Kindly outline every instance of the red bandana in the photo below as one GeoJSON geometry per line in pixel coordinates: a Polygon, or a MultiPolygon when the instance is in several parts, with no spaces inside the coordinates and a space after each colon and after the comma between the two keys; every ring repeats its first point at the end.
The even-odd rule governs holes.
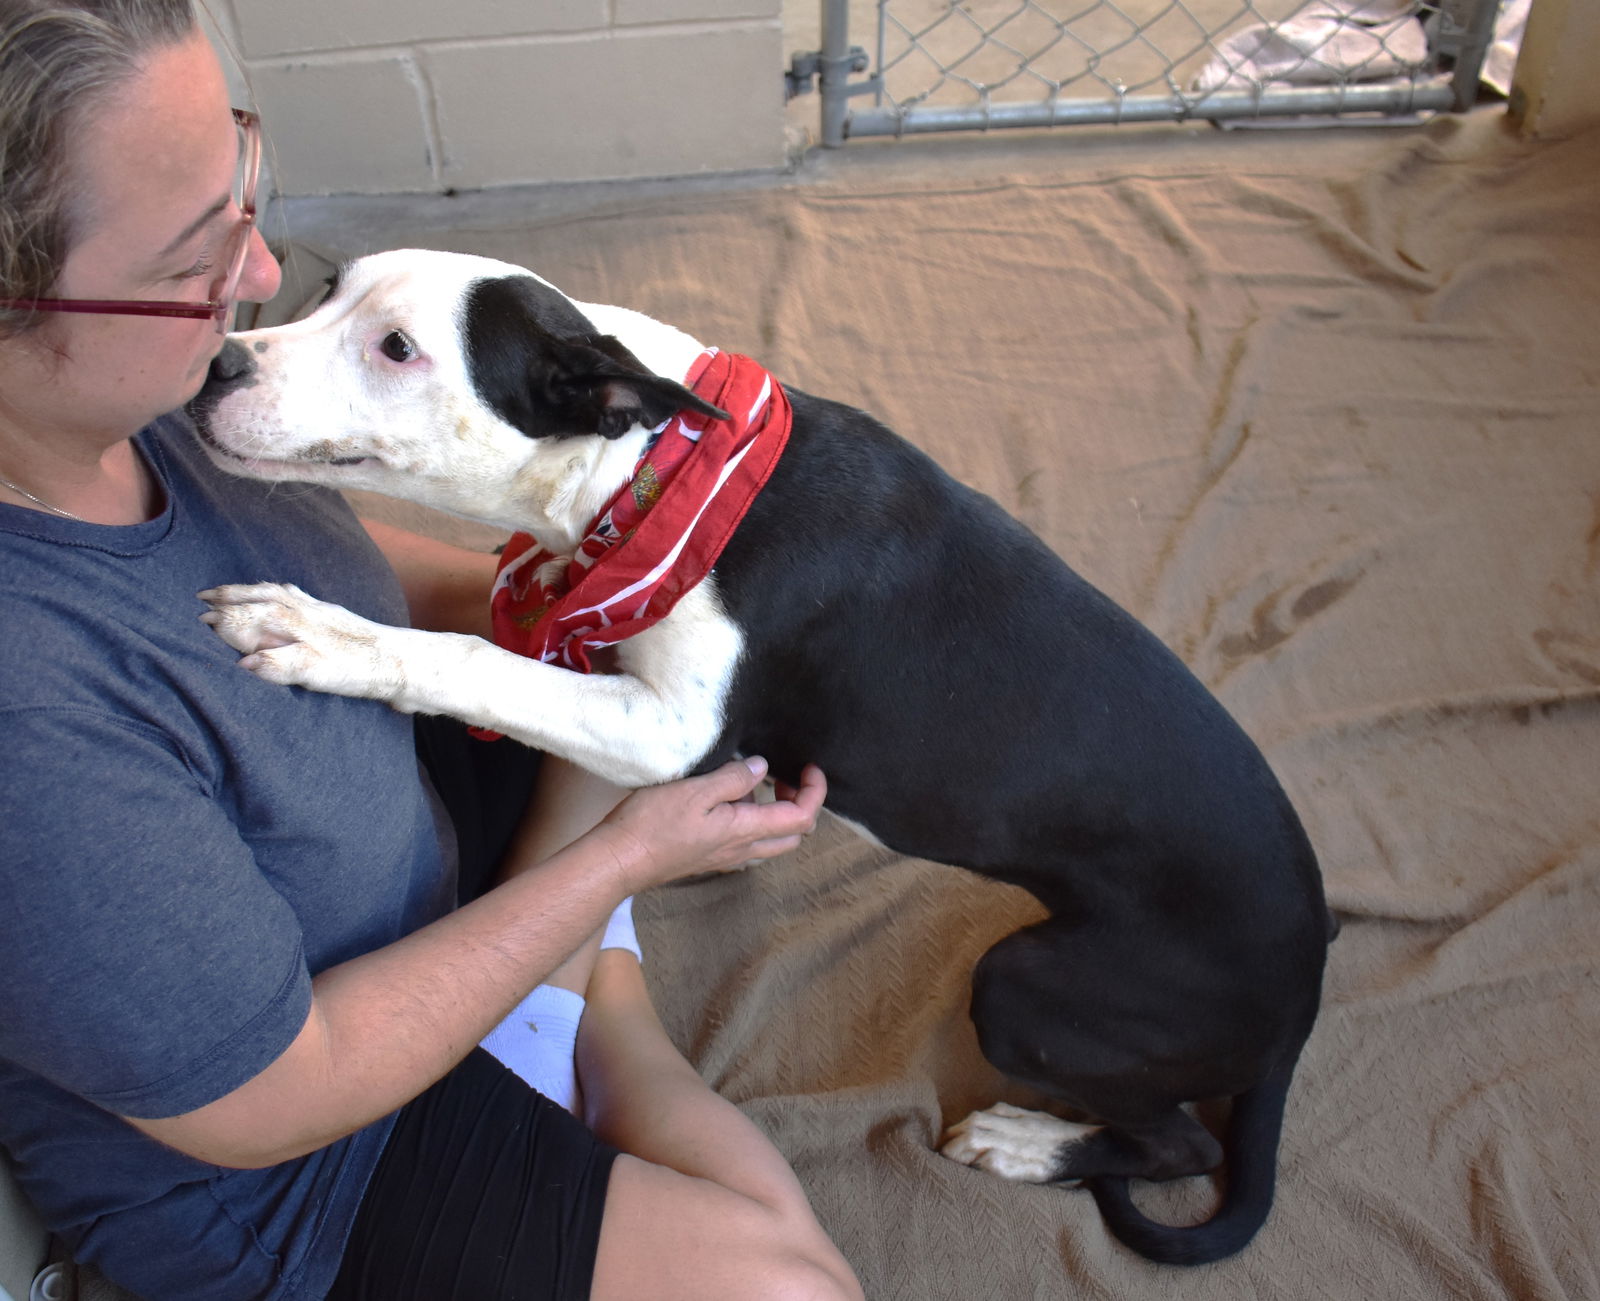
{"type": "Polygon", "coordinates": [[[587,673],[589,649],[617,643],[652,626],[711,571],[727,542],[776,465],[789,434],[793,412],[782,387],[750,358],[709,349],[691,367],[684,384],[707,402],[731,414],[727,421],[684,410],[666,422],[647,448],[632,477],[600,512],[564,569],[544,578],[547,564],[558,559],[525,533],[514,534],[503,552],[490,600],[495,644],[519,654],[587,673]]]}

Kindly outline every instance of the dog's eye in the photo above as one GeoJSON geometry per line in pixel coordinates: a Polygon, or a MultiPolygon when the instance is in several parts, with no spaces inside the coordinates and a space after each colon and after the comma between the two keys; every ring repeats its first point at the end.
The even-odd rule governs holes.
{"type": "Polygon", "coordinates": [[[402,363],[412,360],[416,355],[416,347],[412,340],[402,332],[395,330],[386,335],[380,344],[380,351],[393,362],[402,363]]]}

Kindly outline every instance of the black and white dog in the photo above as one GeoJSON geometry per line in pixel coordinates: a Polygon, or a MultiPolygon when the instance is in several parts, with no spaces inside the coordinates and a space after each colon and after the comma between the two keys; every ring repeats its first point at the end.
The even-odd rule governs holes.
{"type": "MultiPolygon", "coordinates": [[[[953,481],[928,458],[862,412],[790,389],[794,418],[787,448],[711,572],[658,624],[616,647],[613,672],[582,675],[463,636],[382,627],[281,584],[209,591],[215,628],[262,678],[455,717],[570,759],[621,785],[653,784],[759,752],[786,781],[811,761],[827,774],[830,807],[897,851],[975,871],[1031,890],[1051,915],[994,945],[976,968],[971,1009],[984,1053],[1000,1071],[1053,1097],[1093,1125],[1000,1105],[957,1123],[943,1145],[946,1156],[1016,1181],[1084,1181],[1116,1236],[1151,1260],[1198,1264],[1240,1250],[1268,1217],[1290,1076],[1316,1016],[1331,925],[1312,848],[1259,750],[1173,654],[990,500],[953,481]],[[1132,1205],[1126,1180],[1194,1176],[1227,1160],[1227,1194],[1210,1221],[1183,1229],[1154,1223],[1132,1205]],[[1221,1144],[1183,1104],[1232,1098],[1221,1144]]],[[[533,535],[549,552],[570,556],[593,515],[631,476],[653,428],[696,400],[680,383],[703,346],[682,332],[624,308],[577,303],[522,268],[468,256],[398,250],[348,264],[323,306],[299,323],[234,336],[192,409],[213,457],[236,474],[373,490],[533,535]]]]}

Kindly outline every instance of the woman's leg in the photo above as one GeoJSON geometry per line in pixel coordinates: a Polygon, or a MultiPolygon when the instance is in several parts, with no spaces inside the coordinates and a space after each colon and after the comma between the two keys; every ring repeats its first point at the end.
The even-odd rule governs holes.
{"type": "MultiPolygon", "coordinates": [[[[703,1301],[741,1297],[772,1301],[862,1297],[852,1271],[817,1222],[800,1184],[781,1155],[749,1119],[710,1089],[672,1044],[654,1011],[637,957],[625,949],[600,949],[597,934],[545,981],[587,997],[576,1044],[584,1117],[600,1138],[624,1152],[611,1167],[592,1297],[703,1301]]],[[[627,792],[548,755],[508,859],[531,863],[562,848],[600,822],[627,792]]]]}
{"type": "MultiPolygon", "coordinates": [[[[629,793],[568,762],[546,755],[522,820],[512,839],[505,862],[526,867],[547,859],[596,826],[629,793]]],[[[544,983],[584,995],[599,948],[600,933],[595,934],[546,979],[544,983]]],[[[516,872],[503,868],[497,883],[516,872]]]]}
{"type": "Polygon", "coordinates": [[[779,1152],[749,1119],[710,1088],[670,1042],[651,1004],[638,961],[627,951],[608,949],[599,954],[587,992],[588,1004],[579,1034],[578,1063],[587,1121],[599,1138],[623,1151],[611,1170],[592,1294],[599,1301],[646,1297],[692,1301],[745,1297],[773,1301],[804,1297],[819,1301],[863,1296],[852,1270],[818,1224],[798,1180],[779,1152]]]}
{"type": "MultiPolygon", "coordinates": [[[[585,1009],[584,996],[604,932],[596,932],[533,990],[481,1041],[481,1045],[538,1091],[575,1114],[581,1114],[582,1103],[574,1056],[577,1034],[585,1009]]],[[[593,828],[627,793],[564,761],[546,755],[522,818],[510,838],[495,885],[556,853],[593,828]]]]}

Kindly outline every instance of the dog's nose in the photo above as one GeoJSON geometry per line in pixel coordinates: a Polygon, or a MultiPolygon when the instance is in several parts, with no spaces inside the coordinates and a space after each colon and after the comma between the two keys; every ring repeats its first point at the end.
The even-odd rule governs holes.
{"type": "Polygon", "coordinates": [[[248,350],[238,343],[229,339],[210,364],[208,382],[212,385],[235,385],[247,379],[255,369],[255,364],[248,350]]]}

